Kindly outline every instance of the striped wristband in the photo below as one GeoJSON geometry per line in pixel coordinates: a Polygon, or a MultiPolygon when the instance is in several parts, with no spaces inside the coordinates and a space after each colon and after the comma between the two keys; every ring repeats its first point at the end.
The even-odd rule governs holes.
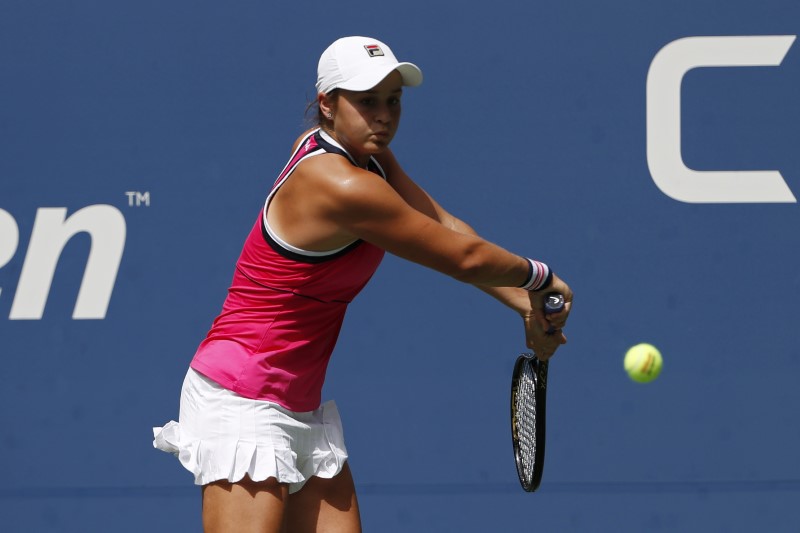
{"type": "Polygon", "coordinates": [[[519,287],[533,292],[548,287],[552,281],[553,273],[548,266],[544,263],[527,258],[529,265],[529,272],[525,283],[524,283],[519,287]]]}

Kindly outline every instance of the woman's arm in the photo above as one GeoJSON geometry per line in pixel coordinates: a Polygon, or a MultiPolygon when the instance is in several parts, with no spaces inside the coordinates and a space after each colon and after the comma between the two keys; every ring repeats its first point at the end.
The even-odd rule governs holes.
{"type": "MultiPolygon", "coordinates": [[[[541,339],[552,340],[546,336],[545,331],[551,327],[558,330],[564,327],[570,310],[573,296],[571,289],[555,274],[547,290],[537,293],[514,287],[490,286],[476,283],[475,286],[513,310],[523,317],[528,347],[536,348],[540,345],[541,339]],[[542,310],[544,306],[544,296],[552,291],[564,294],[566,302],[565,311],[556,315],[545,316],[542,310]]],[[[403,199],[416,209],[456,232],[477,235],[474,229],[466,223],[447,212],[403,171],[391,152],[387,151],[377,158],[388,175],[388,181],[403,199]]],[[[562,334],[557,336],[559,344],[567,341],[562,334]]],[[[546,356],[546,350],[540,349],[536,353],[546,356]]]]}
{"type": "Polygon", "coordinates": [[[327,228],[337,228],[340,237],[359,238],[372,243],[395,255],[436,270],[463,282],[483,285],[512,287],[521,285],[527,279],[530,267],[527,260],[475,235],[455,230],[435,215],[439,208],[433,202],[420,210],[407,201],[393,186],[369,172],[352,166],[348,161],[337,155],[326,154],[310,158],[299,165],[296,171],[302,174],[295,183],[304,183],[303,220],[310,221],[322,232],[327,228]]]}

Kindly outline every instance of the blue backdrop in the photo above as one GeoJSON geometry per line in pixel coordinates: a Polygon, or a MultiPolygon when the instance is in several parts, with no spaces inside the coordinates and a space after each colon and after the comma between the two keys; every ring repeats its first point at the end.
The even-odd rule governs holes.
{"type": "MultiPolygon", "coordinates": [[[[508,431],[508,390],[511,367],[524,342],[520,319],[475,289],[390,256],[350,310],[324,391],[341,408],[366,531],[395,532],[575,531],[797,531],[800,478],[797,372],[800,212],[795,202],[683,202],[663,193],[652,179],[647,150],[648,108],[663,109],[661,100],[648,102],[647,81],[655,55],[672,41],[695,36],[794,36],[800,33],[800,4],[792,0],[608,0],[362,3],[79,1],[1,0],[0,17],[0,358],[4,385],[0,390],[0,519],[6,532],[167,532],[200,530],[198,490],[176,460],[151,446],[151,428],[177,416],[179,388],[189,360],[222,302],[241,244],[302,123],[321,51],[339,35],[375,35],[424,70],[425,84],[405,92],[403,124],[393,146],[408,172],[442,204],[499,245],[549,262],[577,293],[568,339],[551,366],[547,468],[540,492],[525,494],[517,486],[508,431]],[[644,340],[660,347],[666,362],[660,379],[650,385],[633,384],[621,369],[626,348],[644,340]]],[[[800,191],[800,44],[792,43],[780,66],[694,68],[685,73],[680,91],[681,161],[694,170],[777,170],[796,196],[800,191]]]]}

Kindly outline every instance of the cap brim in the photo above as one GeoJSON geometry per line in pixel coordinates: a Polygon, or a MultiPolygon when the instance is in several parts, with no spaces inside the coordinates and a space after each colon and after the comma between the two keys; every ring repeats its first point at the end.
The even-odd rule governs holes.
{"type": "Polygon", "coordinates": [[[407,62],[403,62],[392,65],[386,65],[346,81],[338,84],[336,88],[353,91],[365,91],[373,88],[388,76],[392,72],[396,70],[401,74],[404,86],[419,86],[422,82],[422,75],[421,71],[416,65],[407,62]]]}

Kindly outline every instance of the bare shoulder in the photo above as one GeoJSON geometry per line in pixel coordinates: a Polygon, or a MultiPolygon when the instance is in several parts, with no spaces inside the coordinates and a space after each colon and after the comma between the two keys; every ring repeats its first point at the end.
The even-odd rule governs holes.
{"type": "Polygon", "coordinates": [[[349,160],[337,154],[325,153],[306,159],[299,164],[296,171],[303,175],[303,181],[315,187],[322,187],[327,193],[346,194],[352,190],[380,188],[379,189],[389,188],[385,181],[379,176],[374,173],[359,167],[354,166],[349,160]]]}
{"type": "Polygon", "coordinates": [[[366,215],[399,208],[398,203],[405,203],[391,186],[383,179],[372,172],[354,166],[345,158],[336,154],[323,154],[303,160],[297,167],[293,179],[295,187],[294,192],[301,193],[305,201],[312,202],[328,217],[335,219],[366,215]]]}

